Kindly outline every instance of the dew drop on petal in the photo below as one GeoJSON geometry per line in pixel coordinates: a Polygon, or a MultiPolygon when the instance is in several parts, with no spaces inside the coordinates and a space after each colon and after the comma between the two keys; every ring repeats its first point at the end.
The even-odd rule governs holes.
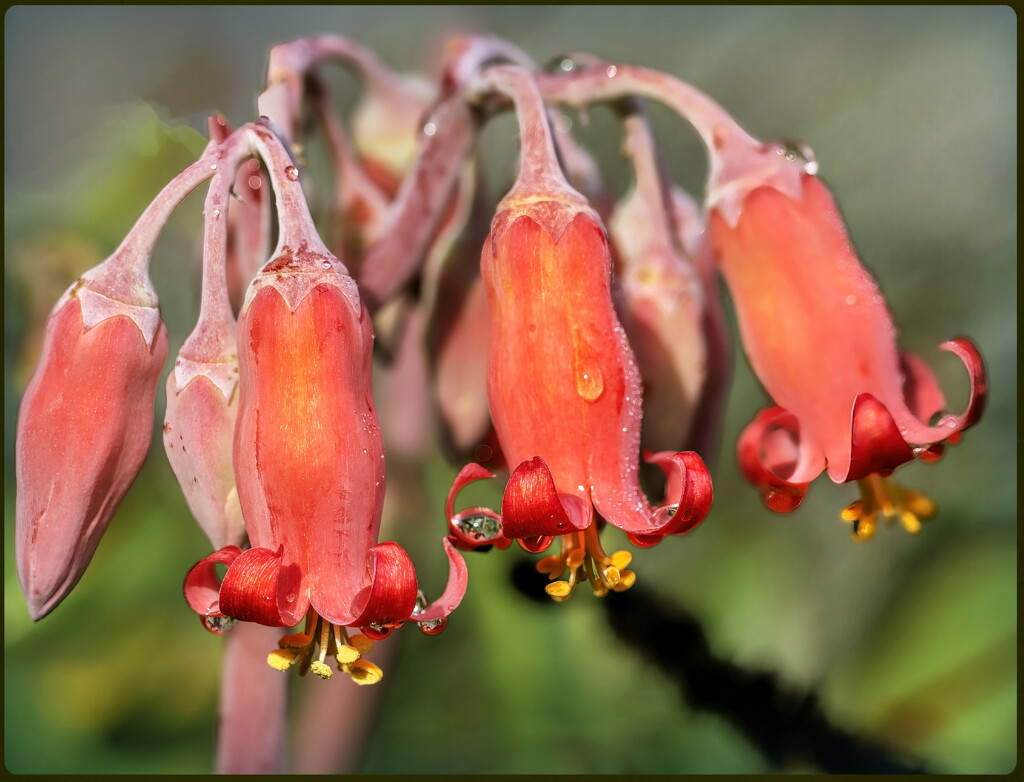
{"type": "Polygon", "coordinates": [[[614,65],[609,65],[606,71],[607,76],[610,78],[614,78],[617,73],[617,67],[614,65]]]}
{"type": "Polygon", "coordinates": [[[205,627],[211,632],[217,634],[226,634],[237,625],[238,620],[234,618],[225,616],[208,616],[202,618],[205,627]]]}
{"type": "Polygon", "coordinates": [[[452,519],[452,523],[466,539],[473,541],[484,542],[493,540],[501,536],[501,527],[500,518],[491,512],[477,511],[466,515],[456,514],[452,519]]]}
{"type": "Polygon", "coordinates": [[[292,181],[297,181],[299,177],[299,173],[298,169],[294,166],[288,166],[285,170],[285,174],[288,179],[292,181]]]}
{"type": "Polygon", "coordinates": [[[857,301],[857,297],[851,294],[846,296],[845,301],[847,305],[852,306],[856,305],[857,301]]]}
{"type": "Polygon", "coordinates": [[[432,122],[427,122],[423,127],[423,134],[429,137],[435,136],[437,130],[436,124],[432,122]]]}

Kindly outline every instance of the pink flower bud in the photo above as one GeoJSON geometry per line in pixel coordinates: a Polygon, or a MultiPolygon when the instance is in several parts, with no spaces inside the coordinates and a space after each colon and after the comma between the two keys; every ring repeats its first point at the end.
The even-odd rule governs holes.
{"type": "Polygon", "coordinates": [[[168,350],[168,337],[155,307],[127,305],[108,298],[81,279],[50,315],[40,363],[27,388],[19,411],[16,451],[17,492],[16,509],[16,556],[19,578],[34,621],[52,611],[81,578],[115,510],[141,468],[151,440],[156,387],[168,350]]]}

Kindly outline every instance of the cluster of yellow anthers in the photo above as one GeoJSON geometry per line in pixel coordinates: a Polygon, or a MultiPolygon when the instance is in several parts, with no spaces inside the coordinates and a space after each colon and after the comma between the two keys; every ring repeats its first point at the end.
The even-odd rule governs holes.
{"type": "Polygon", "coordinates": [[[601,546],[596,525],[590,525],[585,530],[560,536],[561,553],[542,558],[536,565],[537,571],[548,575],[552,582],[546,586],[545,592],[558,602],[566,600],[582,577],[589,581],[595,594],[602,597],[610,591],[622,592],[631,587],[635,581],[635,572],[625,569],[632,560],[631,552],[620,550],[606,556],[601,546]],[[570,570],[568,580],[558,580],[566,570],[570,570]]]}
{"type": "Polygon", "coordinates": [[[922,521],[933,517],[937,510],[936,504],[921,492],[904,488],[891,480],[873,474],[858,481],[862,497],[843,510],[841,514],[842,520],[853,523],[853,539],[863,541],[872,537],[876,529],[877,517],[879,512],[889,521],[898,518],[904,528],[910,533],[915,534],[920,531],[922,521]]]}
{"type": "Polygon", "coordinates": [[[332,671],[326,660],[329,655],[337,661],[338,669],[349,675],[354,682],[361,685],[378,683],[383,677],[382,669],[363,657],[373,648],[373,641],[361,634],[349,636],[345,628],[323,620],[314,610],[309,611],[304,632],[288,635],[279,640],[279,647],[268,655],[267,661],[270,666],[281,671],[286,671],[298,663],[300,676],[310,672],[324,679],[331,679],[332,671]]]}

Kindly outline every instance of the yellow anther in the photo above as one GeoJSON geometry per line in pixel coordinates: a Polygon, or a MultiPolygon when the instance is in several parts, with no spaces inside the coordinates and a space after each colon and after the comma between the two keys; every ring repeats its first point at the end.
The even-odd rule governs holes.
{"type": "Polygon", "coordinates": [[[302,633],[298,633],[283,637],[277,642],[282,649],[302,649],[308,647],[312,640],[310,636],[302,633]]]}
{"type": "Polygon", "coordinates": [[[557,578],[564,571],[565,566],[560,555],[549,555],[539,560],[536,564],[536,570],[541,573],[549,575],[552,578],[557,578]]]}
{"type": "Polygon", "coordinates": [[[620,577],[618,583],[613,587],[613,591],[620,592],[627,590],[635,583],[636,577],[635,571],[625,570],[620,572],[620,577]]]}
{"type": "Polygon", "coordinates": [[[624,570],[632,562],[632,554],[628,551],[624,550],[620,550],[613,553],[609,558],[610,564],[619,570],[624,570]]]}
{"type": "Polygon", "coordinates": [[[840,515],[843,520],[849,522],[857,521],[861,516],[863,512],[863,500],[858,500],[853,503],[841,511],[840,515]]]}
{"type": "Polygon", "coordinates": [[[354,662],[360,658],[361,654],[354,646],[345,644],[337,648],[336,658],[340,664],[349,664],[354,662]]]}
{"type": "Polygon", "coordinates": [[[349,668],[349,673],[353,681],[360,685],[367,685],[379,682],[383,678],[383,673],[381,669],[373,663],[366,660],[360,659],[353,663],[349,668]]]}
{"type": "Polygon", "coordinates": [[[362,634],[353,635],[349,640],[349,644],[357,650],[360,655],[365,655],[373,649],[373,641],[362,634]]]}
{"type": "Polygon", "coordinates": [[[937,512],[937,507],[935,503],[922,493],[915,491],[907,490],[903,498],[903,505],[905,509],[913,514],[920,519],[928,519],[933,517],[937,512]]]}
{"type": "Polygon", "coordinates": [[[874,534],[876,530],[876,514],[870,514],[870,516],[861,519],[855,524],[852,536],[855,541],[862,542],[869,540],[874,534]]]}
{"type": "Polygon", "coordinates": [[[619,582],[621,578],[620,570],[614,566],[608,566],[603,573],[603,581],[606,582],[608,587],[614,588],[619,582]]]}
{"type": "Polygon", "coordinates": [[[332,674],[330,667],[323,662],[318,660],[316,660],[311,663],[309,670],[319,677],[326,680],[331,678],[332,674]]]}
{"type": "Polygon", "coordinates": [[[267,663],[273,668],[280,671],[288,671],[291,666],[295,663],[298,657],[297,652],[286,649],[278,649],[269,653],[267,659],[267,663]]]}
{"type": "Polygon", "coordinates": [[[545,589],[546,593],[557,600],[563,600],[569,597],[573,587],[566,581],[556,581],[546,585],[545,589]]]}
{"type": "Polygon", "coordinates": [[[569,568],[573,570],[577,569],[583,564],[585,556],[585,551],[582,549],[575,549],[570,552],[566,558],[566,563],[569,568]]]}
{"type": "Polygon", "coordinates": [[[917,534],[921,529],[921,523],[917,516],[908,510],[903,510],[900,514],[900,520],[904,528],[911,534],[917,534]]]}

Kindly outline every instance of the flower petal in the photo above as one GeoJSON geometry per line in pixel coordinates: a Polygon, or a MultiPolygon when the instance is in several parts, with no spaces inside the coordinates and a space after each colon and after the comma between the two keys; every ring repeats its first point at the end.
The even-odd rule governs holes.
{"type": "MultiPolygon", "coordinates": [[[[388,628],[384,635],[410,617],[415,606],[418,589],[414,566],[407,553],[397,543],[389,541],[373,546],[369,552],[370,585],[358,594],[353,603],[354,609],[359,611],[358,617],[351,621],[338,621],[333,617],[324,617],[336,623],[352,626],[382,625],[388,628]]],[[[378,632],[376,638],[384,637],[378,632]]]]}
{"type": "Polygon", "coordinates": [[[309,603],[306,593],[300,594],[301,577],[297,565],[282,565],[284,550],[283,545],[276,552],[263,548],[255,548],[245,551],[230,565],[221,585],[220,594],[220,612],[241,621],[249,621],[268,626],[289,627],[298,623],[306,614],[309,603]]]}
{"type": "Polygon", "coordinates": [[[760,490],[764,502],[771,510],[782,513],[792,511],[801,503],[809,484],[825,467],[824,455],[818,446],[801,437],[799,421],[793,414],[779,407],[762,409],[740,435],[737,446],[737,459],[744,476],[760,490]]]}
{"type": "Polygon", "coordinates": [[[445,538],[442,545],[449,560],[449,574],[447,584],[441,596],[420,611],[414,614],[411,618],[418,622],[425,622],[437,620],[447,616],[458,606],[465,594],[468,581],[468,570],[462,556],[449,538],[445,538]]]}
{"type": "Polygon", "coordinates": [[[582,503],[571,505],[572,515],[568,513],[556,491],[550,469],[544,459],[538,456],[529,461],[524,461],[515,469],[510,477],[503,496],[501,510],[503,532],[505,537],[517,539],[564,534],[584,529],[590,524],[589,515],[582,513],[582,503]]]}
{"type": "Polygon", "coordinates": [[[913,459],[915,455],[904,440],[889,411],[872,394],[860,394],[855,401],[852,416],[851,459],[844,481],[859,479],[875,473],[885,476],[891,473],[894,468],[913,459]]]}
{"type": "Polygon", "coordinates": [[[478,480],[495,477],[495,474],[475,462],[467,464],[460,470],[453,483],[447,498],[446,505],[446,516],[450,521],[454,515],[454,501],[459,492],[468,484],[478,480]]]}
{"type": "Polygon", "coordinates": [[[224,616],[219,605],[219,599],[221,584],[215,568],[218,563],[230,566],[241,555],[241,549],[234,545],[229,545],[207,556],[192,567],[186,576],[183,588],[185,598],[192,610],[201,616],[224,616]]]}
{"type": "Polygon", "coordinates": [[[713,500],[713,490],[710,475],[702,459],[695,451],[677,453],[663,452],[651,455],[647,461],[657,464],[665,471],[667,479],[666,503],[671,503],[676,508],[671,517],[671,522],[660,531],[665,534],[684,534],[700,524],[710,510],[713,500]]]}

